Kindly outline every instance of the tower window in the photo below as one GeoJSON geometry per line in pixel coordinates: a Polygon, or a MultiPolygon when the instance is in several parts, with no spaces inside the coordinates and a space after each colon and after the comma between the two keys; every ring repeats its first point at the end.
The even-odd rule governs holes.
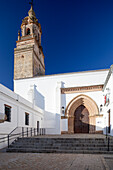
{"type": "Polygon", "coordinates": [[[31,29],[27,28],[27,35],[30,35],[30,30],[31,29]]]}
{"type": "Polygon", "coordinates": [[[21,57],[22,58],[24,58],[23,54],[21,57]]]}
{"type": "Polygon", "coordinates": [[[11,122],[11,106],[5,105],[5,114],[7,117],[6,121],[11,122]]]}
{"type": "Polygon", "coordinates": [[[29,114],[27,113],[25,113],[25,125],[29,125],[29,114]]]}

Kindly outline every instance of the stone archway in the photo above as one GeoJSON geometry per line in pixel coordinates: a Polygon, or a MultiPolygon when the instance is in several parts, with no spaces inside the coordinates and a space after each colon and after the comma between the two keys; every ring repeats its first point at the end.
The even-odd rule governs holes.
{"type": "Polygon", "coordinates": [[[95,133],[96,121],[96,115],[100,114],[99,113],[99,110],[97,105],[94,100],[93,100],[88,96],[81,94],[83,95],[79,95],[72,100],[71,101],[68,105],[65,112],[65,116],[68,117],[68,133],[74,133],[74,117],[75,119],[74,114],[76,109],[81,105],[85,106],[87,109],[89,113],[89,133],[95,133]]]}

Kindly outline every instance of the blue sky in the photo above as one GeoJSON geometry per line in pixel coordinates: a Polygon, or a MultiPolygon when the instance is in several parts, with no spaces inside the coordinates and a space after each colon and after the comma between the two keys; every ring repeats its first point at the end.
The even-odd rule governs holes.
{"type": "MultiPolygon", "coordinates": [[[[111,64],[113,64],[113,0],[34,0],[34,9],[37,17],[42,27],[42,44],[43,50],[45,57],[46,75],[51,74],[72,72],[81,71],[109,68],[111,64]]],[[[11,89],[13,89],[13,77],[14,49],[16,46],[16,42],[21,23],[23,18],[28,15],[28,10],[30,9],[29,0],[5,0],[1,1],[0,10],[0,72],[0,83],[1,83],[11,89]]]]}

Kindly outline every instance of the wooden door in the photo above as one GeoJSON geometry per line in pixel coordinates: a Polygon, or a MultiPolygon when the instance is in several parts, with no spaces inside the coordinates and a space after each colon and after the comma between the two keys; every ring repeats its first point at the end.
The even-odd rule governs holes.
{"type": "Polygon", "coordinates": [[[89,133],[89,113],[86,107],[82,105],[80,105],[76,110],[74,116],[75,116],[74,121],[74,132],[77,133],[89,133]]]}

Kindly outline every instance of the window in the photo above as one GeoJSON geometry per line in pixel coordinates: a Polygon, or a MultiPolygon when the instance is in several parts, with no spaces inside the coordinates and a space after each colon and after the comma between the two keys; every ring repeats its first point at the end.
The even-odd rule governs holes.
{"type": "Polygon", "coordinates": [[[29,125],[29,114],[27,113],[25,113],[25,125],[29,125]]]}
{"type": "Polygon", "coordinates": [[[11,106],[5,105],[5,114],[7,118],[6,121],[11,122],[11,106]]]}
{"type": "Polygon", "coordinates": [[[27,35],[30,35],[30,29],[28,27],[27,31],[27,35]]]}

